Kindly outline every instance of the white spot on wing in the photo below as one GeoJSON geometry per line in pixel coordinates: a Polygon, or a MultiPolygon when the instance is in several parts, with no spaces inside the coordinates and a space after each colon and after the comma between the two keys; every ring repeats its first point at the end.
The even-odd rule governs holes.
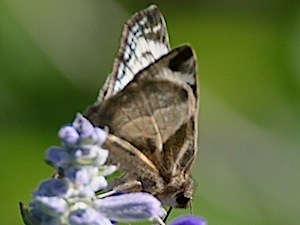
{"type": "Polygon", "coordinates": [[[149,8],[136,14],[126,23],[121,41],[121,45],[118,56],[115,62],[114,68],[111,76],[114,78],[111,81],[109,95],[113,95],[119,92],[126,87],[127,84],[142,70],[166,54],[169,53],[170,49],[167,31],[164,18],[156,7],[149,7],[149,8]]]}

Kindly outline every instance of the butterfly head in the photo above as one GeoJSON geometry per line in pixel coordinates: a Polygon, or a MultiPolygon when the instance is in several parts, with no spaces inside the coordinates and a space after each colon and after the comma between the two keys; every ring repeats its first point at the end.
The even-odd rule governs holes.
{"type": "Polygon", "coordinates": [[[187,208],[191,204],[193,192],[193,180],[189,177],[188,177],[184,179],[176,179],[172,182],[171,182],[167,185],[163,194],[157,196],[162,202],[164,205],[168,205],[172,207],[179,208],[187,208]]]}

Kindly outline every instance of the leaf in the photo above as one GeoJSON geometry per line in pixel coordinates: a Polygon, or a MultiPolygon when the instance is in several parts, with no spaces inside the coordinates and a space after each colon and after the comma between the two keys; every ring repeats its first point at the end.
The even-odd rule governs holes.
{"type": "Polygon", "coordinates": [[[38,220],[32,217],[29,212],[29,209],[26,207],[24,205],[21,201],[20,203],[20,208],[23,221],[25,224],[26,225],[39,225],[39,224],[38,220]]]}

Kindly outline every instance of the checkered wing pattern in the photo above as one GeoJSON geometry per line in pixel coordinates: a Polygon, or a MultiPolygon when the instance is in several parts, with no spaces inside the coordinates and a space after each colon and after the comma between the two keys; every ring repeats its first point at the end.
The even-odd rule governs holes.
{"type": "Polygon", "coordinates": [[[124,25],[123,30],[120,47],[114,63],[112,74],[108,78],[102,90],[99,95],[98,102],[102,102],[103,98],[108,98],[120,92],[134,77],[140,71],[144,69],[169,52],[170,48],[169,40],[165,21],[158,8],[154,4],[148,8],[133,15],[131,19],[124,25]]]}

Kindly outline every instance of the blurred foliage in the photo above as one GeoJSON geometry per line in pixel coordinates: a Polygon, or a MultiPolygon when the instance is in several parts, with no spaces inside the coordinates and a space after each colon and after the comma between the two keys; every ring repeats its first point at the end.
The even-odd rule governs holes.
{"type": "MultiPolygon", "coordinates": [[[[300,6],[298,1],[266,0],[233,0],[215,1],[205,0],[171,1],[155,1],[166,18],[172,46],[188,42],[195,48],[199,61],[199,74],[201,89],[200,134],[199,157],[194,169],[194,177],[198,184],[192,209],[195,214],[204,216],[210,224],[229,224],[250,225],[298,224],[300,203],[299,191],[300,185],[299,173],[300,119],[300,74],[300,6]]],[[[17,202],[29,202],[31,198],[30,194],[41,180],[51,176],[52,169],[42,162],[43,152],[51,145],[59,144],[56,133],[61,125],[72,121],[77,111],[83,111],[87,106],[95,101],[98,91],[112,67],[114,56],[118,48],[123,23],[129,18],[131,14],[148,6],[153,2],[132,0],[116,1],[87,1],[74,0],[70,1],[0,0],[0,117],[2,150],[1,151],[1,172],[2,182],[0,195],[2,202],[0,223],[8,225],[22,224],[17,202]]],[[[172,217],[191,211],[174,210],[172,217]]]]}

